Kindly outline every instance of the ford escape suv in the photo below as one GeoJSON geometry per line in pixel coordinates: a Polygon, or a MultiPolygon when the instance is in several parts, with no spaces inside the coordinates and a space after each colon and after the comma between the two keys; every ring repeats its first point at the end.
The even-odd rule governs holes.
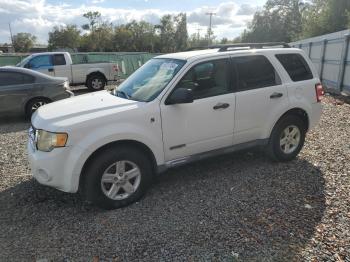
{"type": "Polygon", "coordinates": [[[112,92],[102,91],[67,99],[40,107],[32,118],[32,125],[29,131],[28,154],[33,175],[38,182],[66,192],[82,192],[85,198],[103,208],[110,209],[126,206],[138,200],[146,191],[150,185],[155,174],[172,167],[219,154],[256,146],[264,146],[268,155],[275,161],[288,161],[296,157],[303,146],[306,133],[318,123],[321,115],[321,100],[323,89],[317,74],[311,62],[301,50],[278,45],[273,44],[250,44],[226,45],[211,49],[162,55],[152,59],[140,68],[112,92]]]}

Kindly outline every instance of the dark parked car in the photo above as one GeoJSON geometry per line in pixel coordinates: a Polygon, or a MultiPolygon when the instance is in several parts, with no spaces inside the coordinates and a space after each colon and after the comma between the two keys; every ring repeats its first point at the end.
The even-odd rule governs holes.
{"type": "Polygon", "coordinates": [[[73,93],[69,89],[69,83],[66,78],[58,77],[52,77],[38,72],[23,68],[13,67],[0,67],[0,116],[11,115],[25,115],[28,119],[36,109],[45,104],[73,96],[73,93]]]}

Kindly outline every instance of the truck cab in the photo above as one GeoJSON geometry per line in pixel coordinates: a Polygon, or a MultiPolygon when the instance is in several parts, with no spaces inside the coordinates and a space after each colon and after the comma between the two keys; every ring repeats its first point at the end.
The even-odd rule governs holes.
{"type": "Polygon", "coordinates": [[[68,78],[71,85],[84,85],[93,91],[105,89],[104,88],[108,81],[117,81],[119,78],[119,68],[118,64],[106,62],[100,63],[89,63],[73,64],[71,56],[68,52],[48,52],[44,53],[39,53],[30,55],[15,66],[31,69],[51,76],[68,78]]]}

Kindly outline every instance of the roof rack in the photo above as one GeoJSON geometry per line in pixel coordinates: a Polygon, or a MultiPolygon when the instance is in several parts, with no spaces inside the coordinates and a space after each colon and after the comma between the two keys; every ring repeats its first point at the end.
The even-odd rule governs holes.
{"type": "Polygon", "coordinates": [[[209,46],[210,49],[214,49],[219,48],[218,52],[221,52],[228,51],[228,49],[238,50],[253,49],[261,49],[270,47],[278,47],[280,46],[284,48],[290,48],[290,45],[284,42],[268,42],[264,43],[243,43],[231,44],[215,45],[209,46]]]}

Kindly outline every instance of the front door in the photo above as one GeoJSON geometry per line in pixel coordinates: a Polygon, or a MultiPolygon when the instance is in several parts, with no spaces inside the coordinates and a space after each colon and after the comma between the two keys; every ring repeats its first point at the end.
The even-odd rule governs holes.
{"type": "Polygon", "coordinates": [[[32,58],[25,67],[39,72],[43,73],[47,75],[53,76],[55,75],[53,62],[52,59],[52,55],[37,55],[32,58]]]}
{"type": "Polygon", "coordinates": [[[235,103],[235,95],[232,91],[229,74],[229,59],[219,59],[200,63],[192,67],[178,83],[175,88],[188,88],[193,90],[194,96],[194,102],[189,104],[165,105],[163,100],[161,106],[162,126],[165,157],[166,161],[172,160],[232,145],[235,103]]]}

